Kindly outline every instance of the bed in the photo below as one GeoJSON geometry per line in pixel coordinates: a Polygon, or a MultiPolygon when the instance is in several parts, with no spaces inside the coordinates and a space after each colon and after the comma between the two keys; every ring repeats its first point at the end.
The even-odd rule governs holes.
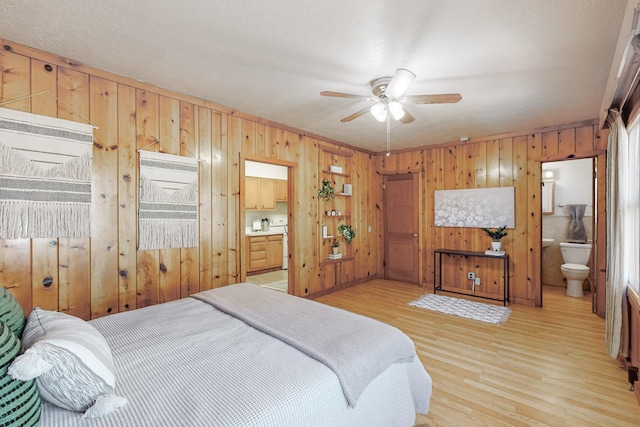
{"type": "Polygon", "coordinates": [[[125,405],[102,417],[81,420],[83,414],[60,408],[46,401],[42,402],[39,426],[126,426],[130,427],[171,426],[413,426],[416,414],[428,412],[432,381],[417,356],[413,342],[397,329],[371,319],[311,301],[244,283],[195,294],[184,299],[99,318],[88,322],[104,336],[112,354],[115,371],[115,393],[128,401],[125,405]],[[408,345],[410,350],[396,349],[408,345]]]}

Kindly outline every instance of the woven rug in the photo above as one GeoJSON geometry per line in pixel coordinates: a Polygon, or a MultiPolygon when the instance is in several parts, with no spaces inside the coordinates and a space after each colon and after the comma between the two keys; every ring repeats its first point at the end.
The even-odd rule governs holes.
{"type": "Polygon", "coordinates": [[[410,305],[438,312],[471,319],[498,325],[504,323],[510,315],[511,309],[507,307],[483,303],[439,295],[430,293],[424,295],[418,299],[409,303],[410,305]]]}

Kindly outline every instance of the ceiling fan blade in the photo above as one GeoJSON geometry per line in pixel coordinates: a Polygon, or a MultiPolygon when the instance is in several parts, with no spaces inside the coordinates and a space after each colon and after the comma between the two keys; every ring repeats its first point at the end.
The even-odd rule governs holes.
{"type": "Polygon", "coordinates": [[[343,98],[364,99],[368,99],[372,97],[368,96],[352,94],[338,92],[328,91],[324,91],[319,94],[322,96],[336,97],[343,98]]]}
{"type": "Polygon", "coordinates": [[[460,94],[456,93],[446,94],[424,95],[414,95],[406,96],[403,101],[406,103],[419,104],[436,104],[451,103],[455,103],[459,102],[462,98],[460,94]]]}
{"type": "Polygon", "coordinates": [[[400,68],[396,70],[393,77],[384,92],[387,97],[392,98],[397,98],[403,95],[410,85],[415,78],[417,76],[410,71],[405,69],[400,68]]]}
{"type": "Polygon", "coordinates": [[[416,119],[405,109],[404,110],[404,115],[398,120],[404,124],[407,124],[412,122],[416,119]]]}
{"type": "Polygon", "coordinates": [[[370,111],[370,107],[366,107],[361,110],[346,117],[341,120],[341,122],[348,122],[362,116],[368,112],[370,111]]]}

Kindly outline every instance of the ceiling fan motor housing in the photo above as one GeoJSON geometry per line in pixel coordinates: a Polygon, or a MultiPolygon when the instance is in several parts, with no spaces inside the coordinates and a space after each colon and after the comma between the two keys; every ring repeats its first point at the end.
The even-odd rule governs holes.
{"type": "Polygon", "coordinates": [[[375,96],[379,98],[383,96],[392,77],[383,77],[372,80],[370,83],[372,88],[372,92],[375,96]]]}

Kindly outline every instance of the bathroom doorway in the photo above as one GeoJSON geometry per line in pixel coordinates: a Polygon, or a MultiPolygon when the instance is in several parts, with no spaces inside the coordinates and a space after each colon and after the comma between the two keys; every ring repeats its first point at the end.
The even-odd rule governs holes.
{"type": "Polygon", "coordinates": [[[542,162],[542,233],[541,252],[542,260],[541,277],[543,300],[545,291],[562,292],[566,295],[567,281],[561,270],[563,261],[560,243],[585,239],[584,243],[591,244],[591,254],[588,262],[589,272],[583,283],[584,298],[590,298],[595,309],[594,295],[597,272],[595,249],[597,222],[596,189],[597,163],[595,158],[586,158],[546,162],[542,162]],[[572,222],[572,219],[581,223],[572,222]]]}

